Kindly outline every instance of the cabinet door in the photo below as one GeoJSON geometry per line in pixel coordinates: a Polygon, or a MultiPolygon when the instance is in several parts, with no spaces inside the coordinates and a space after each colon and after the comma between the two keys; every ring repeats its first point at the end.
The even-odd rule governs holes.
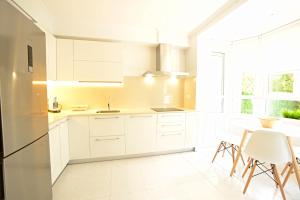
{"type": "Polygon", "coordinates": [[[90,129],[90,135],[93,136],[103,136],[120,135],[124,135],[124,118],[123,116],[115,115],[110,115],[106,116],[95,116],[89,117],[90,129]]]}
{"type": "Polygon", "coordinates": [[[46,32],[46,62],[47,76],[47,80],[56,80],[56,38],[50,33],[46,32]]]}
{"type": "Polygon", "coordinates": [[[53,184],[57,178],[62,170],[61,151],[60,137],[59,126],[57,126],[55,127],[49,131],[49,145],[50,153],[51,171],[51,178],[53,184]]]}
{"type": "Polygon", "coordinates": [[[63,168],[68,164],[69,160],[69,142],[68,125],[68,121],[65,121],[59,126],[60,130],[61,149],[62,168],[63,168]]]}
{"type": "Polygon", "coordinates": [[[91,157],[101,157],[116,156],[123,155],[125,152],[125,145],[124,136],[106,136],[104,137],[92,137],[90,138],[91,150],[91,157]]]}
{"type": "Polygon", "coordinates": [[[122,46],[120,43],[114,42],[106,42],[94,41],[78,40],[74,40],[74,60],[88,61],[92,61],[113,62],[121,62],[121,58],[122,46]]]}
{"type": "Polygon", "coordinates": [[[186,130],[185,143],[185,147],[196,147],[197,143],[198,136],[197,131],[197,113],[187,113],[186,116],[186,130]]]}
{"type": "Polygon", "coordinates": [[[111,82],[122,82],[123,80],[122,64],[119,62],[109,62],[89,61],[74,61],[74,79],[78,81],[90,81],[111,82]]]}
{"type": "Polygon", "coordinates": [[[73,56],[73,40],[65,39],[57,39],[57,80],[70,81],[74,80],[73,73],[74,75],[73,56]]]}
{"type": "Polygon", "coordinates": [[[90,154],[89,147],[89,126],[88,117],[71,117],[68,123],[69,127],[69,144],[70,160],[75,159],[80,159],[89,158],[90,154]]]}
{"type": "Polygon", "coordinates": [[[156,139],[157,116],[158,115],[152,115],[146,114],[148,115],[134,115],[126,116],[125,123],[126,145],[126,154],[135,154],[151,152],[155,151],[156,139]]]}

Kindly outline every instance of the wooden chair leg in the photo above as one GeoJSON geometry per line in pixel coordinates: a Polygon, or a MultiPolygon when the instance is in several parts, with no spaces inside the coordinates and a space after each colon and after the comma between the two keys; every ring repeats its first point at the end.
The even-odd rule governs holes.
{"type": "Polygon", "coordinates": [[[289,167],[289,163],[287,163],[284,168],[282,172],[281,171],[281,176],[283,176],[288,168],[289,167]]]}
{"type": "Polygon", "coordinates": [[[248,162],[248,163],[242,175],[242,177],[243,179],[246,174],[248,170],[249,169],[252,162],[252,160],[251,158],[248,162]]]}
{"type": "Polygon", "coordinates": [[[233,143],[231,146],[232,154],[232,160],[234,164],[235,156],[235,151],[233,143]]]}
{"type": "Polygon", "coordinates": [[[226,144],[228,143],[224,142],[223,144],[224,146],[224,150],[222,156],[223,158],[226,150],[226,144]]]}
{"type": "Polygon", "coordinates": [[[288,165],[287,165],[289,168],[286,176],[282,185],[284,187],[288,180],[293,170],[293,167],[291,163],[288,165]]]}
{"type": "Polygon", "coordinates": [[[286,197],[284,192],[283,187],[281,183],[279,175],[277,169],[276,165],[272,164],[272,167],[276,178],[275,181],[277,178],[277,183],[280,189],[283,200],[286,200],[286,197]]]}
{"type": "Polygon", "coordinates": [[[243,165],[245,165],[245,163],[242,153],[241,156],[241,160],[242,158],[243,165]]]}
{"type": "Polygon", "coordinates": [[[257,164],[257,160],[255,160],[253,166],[251,170],[248,178],[244,188],[243,193],[244,195],[246,193],[247,189],[252,178],[257,164]]]}
{"type": "Polygon", "coordinates": [[[275,185],[277,189],[278,188],[278,184],[276,174],[274,170],[272,163],[271,165],[272,173],[275,181],[275,185]]]}
{"type": "Polygon", "coordinates": [[[220,143],[214,156],[212,162],[213,163],[216,157],[219,152],[219,151],[221,148],[223,144],[223,142],[220,142],[220,143]]]}

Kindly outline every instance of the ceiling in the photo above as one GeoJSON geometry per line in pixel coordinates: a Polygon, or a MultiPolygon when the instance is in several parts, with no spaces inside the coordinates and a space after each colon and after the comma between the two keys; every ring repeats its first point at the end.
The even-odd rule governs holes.
{"type": "Polygon", "coordinates": [[[204,33],[205,35],[213,39],[220,39],[232,41],[241,39],[262,34],[298,19],[300,19],[300,0],[249,0],[247,2],[221,20],[204,33]]]}
{"type": "Polygon", "coordinates": [[[228,1],[226,0],[84,0],[43,0],[53,18],[54,33],[57,35],[63,35],[83,37],[94,37],[99,38],[104,37],[120,37],[120,39],[126,39],[126,33],[130,37],[140,37],[142,41],[142,34],[145,38],[157,39],[157,31],[166,37],[173,35],[186,35],[220,7],[228,1]]]}

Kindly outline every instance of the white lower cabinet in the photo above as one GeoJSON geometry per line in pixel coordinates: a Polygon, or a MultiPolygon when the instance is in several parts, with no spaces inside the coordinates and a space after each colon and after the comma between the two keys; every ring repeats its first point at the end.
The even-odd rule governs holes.
{"type": "Polygon", "coordinates": [[[91,157],[95,158],[98,157],[102,157],[115,156],[124,155],[125,153],[125,143],[124,136],[107,136],[103,137],[91,137],[90,139],[91,157]]]}
{"type": "Polygon", "coordinates": [[[184,148],[185,132],[185,113],[177,113],[171,114],[167,113],[169,114],[159,114],[158,116],[157,131],[158,136],[157,137],[157,150],[161,151],[172,150],[180,149],[184,148]]]}
{"type": "Polygon", "coordinates": [[[51,178],[53,184],[59,175],[62,169],[61,153],[60,136],[59,126],[57,126],[55,127],[49,131],[49,145],[50,153],[51,171],[51,178]]]}
{"type": "Polygon", "coordinates": [[[106,116],[93,116],[89,117],[90,136],[103,136],[120,135],[124,135],[124,120],[123,116],[115,115],[110,115],[106,116]]]}
{"type": "Polygon", "coordinates": [[[53,184],[57,178],[63,170],[68,163],[69,161],[69,150],[68,129],[68,123],[69,122],[65,121],[52,128],[49,132],[49,146],[50,152],[51,172],[51,178],[53,184]]]}
{"type": "Polygon", "coordinates": [[[125,120],[125,124],[126,146],[126,154],[135,154],[151,152],[155,151],[156,139],[156,133],[157,115],[149,114],[146,114],[142,115],[134,115],[126,116],[125,120]]]}
{"type": "MultiPolygon", "coordinates": [[[[86,159],[93,158],[101,158],[117,156],[139,154],[172,150],[181,150],[185,148],[190,148],[195,147],[195,143],[197,138],[196,124],[197,124],[195,113],[175,112],[177,113],[149,114],[115,115],[76,116],[71,117],[68,123],[69,127],[69,152],[70,160],[86,159]]],[[[62,148],[67,148],[64,144],[62,148]]],[[[61,139],[63,143],[65,139],[61,139]]]]}
{"type": "Polygon", "coordinates": [[[190,113],[186,113],[186,126],[185,143],[185,147],[196,147],[198,140],[197,127],[198,117],[197,119],[197,114],[196,112],[192,112],[190,113]]]}
{"type": "Polygon", "coordinates": [[[64,168],[68,163],[70,159],[69,154],[69,136],[68,125],[68,121],[64,121],[59,127],[60,129],[60,133],[61,149],[61,153],[62,167],[64,168]]]}
{"type": "Polygon", "coordinates": [[[84,116],[78,116],[74,117],[71,117],[69,121],[69,152],[70,158],[71,160],[78,159],[82,159],[89,158],[90,154],[90,150],[89,125],[88,117],[84,116]]]}

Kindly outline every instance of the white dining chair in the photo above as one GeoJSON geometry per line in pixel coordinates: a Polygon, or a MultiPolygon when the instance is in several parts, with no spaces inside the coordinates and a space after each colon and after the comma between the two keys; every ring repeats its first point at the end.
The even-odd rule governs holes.
{"type": "MultiPolygon", "coordinates": [[[[223,120],[223,126],[221,129],[219,126],[218,135],[218,139],[220,142],[214,155],[212,160],[212,164],[214,162],[218,154],[222,152],[222,156],[223,158],[226,151],[231,157],[234,164],[234,162],[236,153],[240,147],[239,146],[242,137],[243,131],[243,129],[236,126],[240,121],[243,121],[248,120],[239,117],[231,116],[225,116],[222,118],[218,120],[223,120]]],[[[241,156],[241,160],[245,166],[245,162],[243,156],[241,156]]]]}
{"type": "MultiPolygon", "coordinates": [[[[297,162],[299,162],[296,164],[300,164],[300,139],[298,138],[294,138],[292,137],[291,139],[293,147],[293,150],[296,157],[297,162]]],[[[283,177],[286,171],[287,173],[284,180],[283,184],[283,188],[285,186],[289,178],[293,171],[292,162],[288,162],[285,166],[281,174],[283,177]]]]}
{"type": "Polygon", "coordinates": [[[284,200],[286,199],[282,184],[278,173],[277,166],[289,162],[291,159],[287,138],[284,134],[278,132],[263,130],[260,130],[253,132],[245,148],[244,152],[249,155],[250,159],[242,176],[244,177],[250,167],[251,169],[249,176],[246,182],[243,192],[245,194],[252,178],[253,177],[260,174],[265,174],[275,181],[277,187],[279,187],[282,196],[284,200]],[[256,168],[260,168],[261,172],[254,174],[256,168]],[[267,167],[265,163],[270,164],[270,168],[267,167]]]}

